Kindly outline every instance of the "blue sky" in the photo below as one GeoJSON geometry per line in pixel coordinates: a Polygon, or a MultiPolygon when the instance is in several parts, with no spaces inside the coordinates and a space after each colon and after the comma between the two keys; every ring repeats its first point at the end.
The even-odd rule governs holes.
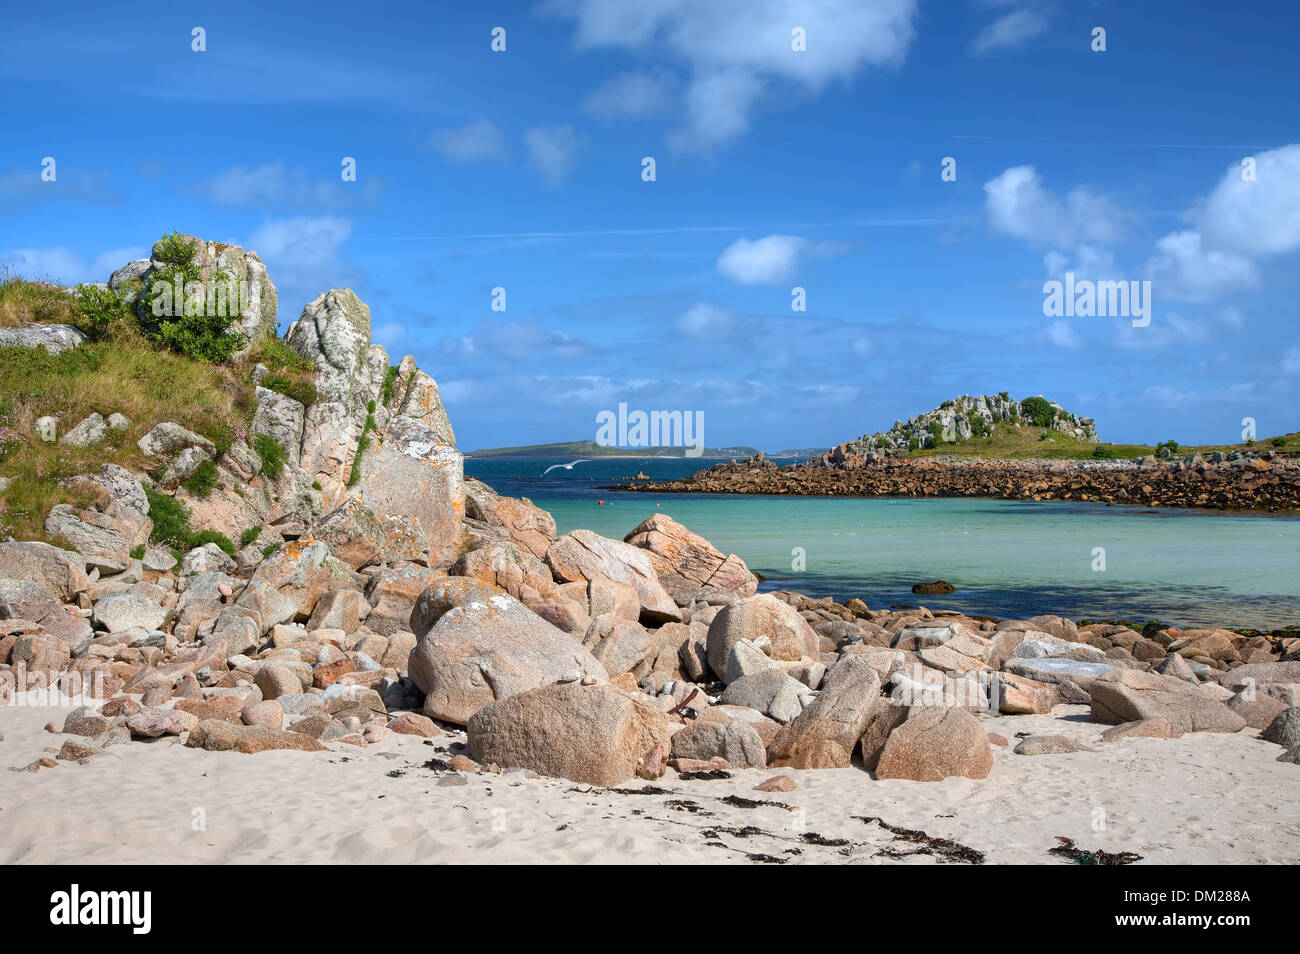
{"type": "Polygon", "coordinates": [[[721,0],[252,4],[231,0],[195,10],[160,4],[31,4],[9,10],[0,48],[0,79],[9,95],[0,158],[0,261],[31,277],[97,282],[173,229],[258,250],[279,290],[283,325],[326,288],[350,286],[371,306],[376,339],[396,358],[410,352],[439,382],[462,448],[594,438],[596,413],[618,407],[704,411],[708,445],[827,446],[892,424],[960,393],[1044,394],[1097,419],[1103,440],[1234,442],[1251,416],[1261,436],[1300,429],[1300,63],[1300,6],[1290,2],[1070,2],[1047,0],[721,0]],[[1089,280],[1151,280],[1153,319],[1044,317],[1043,282],[1069,271],[1089,280]],[[790,310],[792,286],[806,289],[807,311],[790,310]],[[342,157],[356,158],[357,181],[340,180],[342,157]],[[956,159],[957,181],[941,181],[942,158],[956,159]],[[56,159],[56,181],[40,181],[43,158],[56,159]],[[1106,29],[1106,52],[1091,50],[1093,27],[1106,29]],[[206,52],[191,50],[193,27],[206,30],[206,52]],[[506,51],[491,50],[493,27],[505,28],[506,51]],[[642,181],[645,156],[655,157],[657,181],[642,181]],[[506,311],[491,310],[494,287],[506,289],[506,311]],[[804,28],[806,50],[790,49],[793,28],[804,28]],[[1255,182],[1241,178],[1244,157],[1255,159],[1255,182]]]}

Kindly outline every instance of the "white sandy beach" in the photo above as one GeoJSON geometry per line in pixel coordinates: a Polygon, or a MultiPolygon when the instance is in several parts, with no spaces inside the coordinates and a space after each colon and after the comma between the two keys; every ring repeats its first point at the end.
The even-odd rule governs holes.
{"type": "Polygon", "coordinates": [[[1292,864],[1300,862],[1300,768],[1275,761],[1280,750],[1249,729],[1235,735],[1196,733],[1175,740],[1131,739],[1104,745],[1084,706],[1057,706],[1052,714],[985,718],[986,729],[1016,743],[1015,733],[1061,734],[1097,747],[1097,752],[1023,757],[995,744],[992,775],[981,782],[954,776],[942,782],[876,781],[860,769],[735,771],[731,780],[683,781],[672,771],[656,782],[629,781],[623,789],[660,788],[670,794],[633,795],[513,772],[467,776],[464,786],[439,786],[451,773],[421,767],[464,735],[450,734],[431,741],[393,734],[365,749],[331,742],[331,754],[275,751],[254,755],[186,749],[175,739],[115,746],[84,764],[67,762],[33,773],[12,770],[55,752],[65,737],[44,732],[47,721],[62,722],[67,708],[6,707],[0,711],[0,795],[0,862],[11,863],[608,863],[752,863],[750,854],[783,858],[792,863],[936,863],[934,854],[897,857],[919,848],[858,817],[878,817],[894,828],[918,829],[984,853],[986,863],[1067,863],[1047,852],[1064,835],[1083,849],[1137,852],[1146,864],[1292,864]],[[788,793],[754,792],[754,785],[776,774],[792,774],[800,787],[788,793]],[[726,795],[784,804],[749,808],[725,804],[726,795]],[[849,844],[809,844],[806,832],[849,844]]]}

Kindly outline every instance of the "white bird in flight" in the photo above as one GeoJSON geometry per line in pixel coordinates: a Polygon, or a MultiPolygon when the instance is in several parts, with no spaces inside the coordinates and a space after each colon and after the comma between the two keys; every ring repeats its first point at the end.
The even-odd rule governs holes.
{"type": "Polygon", "coordinates": [[[580,463],[589,462],[589,459],[579,459],[567,464],[557,464],[547,468],[541,476],[544,476],[556,468],[563,468],[570,471],[575,465],[580,463]]]}

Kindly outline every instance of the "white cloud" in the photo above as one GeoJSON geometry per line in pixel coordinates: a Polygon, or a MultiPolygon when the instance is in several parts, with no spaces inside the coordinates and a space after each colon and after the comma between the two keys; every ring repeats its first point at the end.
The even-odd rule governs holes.
{"type": "Polygon", "coordinates": [[[793,277],[799,257],[809,245],[808,240],[802,237],[785,235],[771,235],[754,241],[742,237],[724,250],[717,263],[717,269],[720,274],[742,284],[769,284],[786,281],[793,277]]]}
{"type": "Polygon", "coordinates": [[[340,207],[354,200],[370,201],[376,197],[381,187],[380,180],[361,174],[356,182],[345,182],[337,175],[333,178],[316,178],[304,167],[287,167],[283,162],[271,162],[256,167],[236,166],[206,180],[203,190],[215,205],[230,208],[298,207],[316,211],[340,207]]]}
{"type": "Polygon", "coordinates": [[[462,163],[501,157],[505,152],[504,138],[500,130],[487,119],[479,119],[461,127],[437,130],[430,134],[426,141],[426,147],[440,154],[448,161],[462,163]]]}
{"type": "Polygon", "coordinates": [[[0,253],[0,265],[6,265],[17,274],[32,280],[47,280],[64,285],[107,282],[112,272],[131,261],[148,256],[149,250],[144,247],[132,247],[110,250],[99,254],[89,263],[77,252],[65,246],[43,249],[14,249],[0,253]]]}
{"type": "Polygon", "coordinates": [[[552,185],[557,185],[567,178],[576,164],[577,156],[583,143],[570,124],[551,127],[540,127],[528,130],[523,137],[529,151],[533,167],[545,181],[552,185]]]}
{"type": "Polygon", "coordinates": [[[1243,181],[1241,164],[1230,166],[1212,193],[1199,204],[1193,215],[1193,220],[1209,246],[1254,256],[1284,253],[1300,249],[1300,144],[1292,144],[1256,155],[1256,182],[1243,181]]]}
{"type": "Polygon", "coordinates": [[[677,321],[677,330],[687,337],[699,339],[721,338],[729,336],[736,328],[734,316],[729,312],[707,303],[698,303],[680,316],[677,321]]]}
{"type": "Polygon", "coordinates": [[[297,320],[302,307],[321,293],[334,288],[354,287],[364,282],[364,275],[346,258],[343,248],[352,231],[353,220],[334,216],[296,217],[266,222],[252,233],[242,246],[257,253],[267,267],[268,275],[277,288],[281,321],[297,320]]]}
{"type": "Polygon", "coordinates": [[[814,243],[800,236],[774,234],[757,240],[739,239],[724,250],[716,263],[719,274],[741,284],[774,284],[787,281],[795,277],[800,259],[806,255],[832,256],[846,252],[849,246],[841,242],[826,242],[814,243]]]}
{"type": "Polygon", "coordinates": [[[996,231],[1034,242],[1068,246],[1080,241],[1107,243],[1119,239],[1126,217],[1113,202],[1082,187],[1076,188],[1062,199],[1045,189],[1035,167],[1027,165],[1009,168],[1000,175],[984,184],[986,196],[986,213],[991,227],[996,231]]]}
{"type": "Polygon", "coordinates": [[[1190,301],[1205,301],[1230,291],[1255,285],[1259,280],[1259,269],[1251,259],[1234,253],[1204,248],[1203,236],[1195,231],[1187,230],[1166,235],[1158,241],[1146,267],[1146,272],[1152,283],[1153,298],[1171,298],[1190,301]]]}
{"type": "Polygon", "coordinates": [[[661,70],[649,73],[624,72],[589,94],[580,105],[583,111],[600,119],[623,116],[641,118],[663,114],[671,108],[676,84],[675,78],[666,71],[661,70]]]}
{"type": "Polygon", "coordinates": [[[668,54],[684,64],[690,74],[685,125],[670,138],[674,147],[705,152],[739,135],[748,127],[748,114],[768,79],[792,80],[815,92],[834,80],[848,78],[863,66],[894,66],[901,62],[913,40],[917,0],[807,0],[794,11],[785,0],[648,0],[634,3],[627,0],[550,0],[549,10],[576,21],[576,43],[581,49],[618,48],[654,55],[668,54]],[[792,31],[796,26],[806,30],[806,51],[792,50],[792,31]]]}
{"type": "Polygon", "coordinates": [[[984,27],[977,36],[972,47],[974,53],[980,55],[1000,49],[1016,47],[1043,33],[1047,26],[1047,20],[1039,11],[1029,8],[1022,8],[1006,14],[984,27]]]}

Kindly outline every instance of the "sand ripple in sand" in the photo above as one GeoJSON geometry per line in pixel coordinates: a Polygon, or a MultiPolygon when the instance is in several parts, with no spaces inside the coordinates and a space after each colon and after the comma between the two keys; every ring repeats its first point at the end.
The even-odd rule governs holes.
{"type": "MultiPolygon", "coordinates": [[[[1148,863],[1300,863],[1300,768],[1275,761],[1280,750],[1246,730],[1236,735],[1198,734],[1175,740],[1135,739],[1103,745],[1083,706],[1059,706],[1052,715],[986,718],[986,728],[1013,741],[1017,733],[1066,735],[1099,750],[1066,755],[1020,756],[996,746],[989,780],[949,779],[940,783],[874,780],[858,769],[794,772],[799,789],[770,795],[752,789],[776,771],[740,770],[729,780],[684,782],[671,775],[653,784],[666,794],[628,794],[513,773],[469,777],[465,786],[439,787],[440,774],[422,767],[436,750],[414,737],[395,736],[364,751],[337,744],[333,753],[270,752],[252,756],[185,749],[173,740],[120,747],[85,764],[67,763],[35,773],[0,771],[0,860],[4,863],[585,863],[751,863],[753,858],[792,863],[937,863],[945,860],[863,818],[878,818],[894,828],[916,829],[984,854],[987,863],[1065,863],[1047,853],[1063,835],[1087,850],[1134,851],[1148,863]],[[722,801],[727,795],[765,803],[748,809],[722,801]],[[207,827],[195,831],[199,810],[207,827]]],[[[0,709],[0,767],[21,767],[63,741],[41,729],[68,709],[0,709]]],[[[649,783],[630,781],[622,789],[641,789],[649,783]]]]}

